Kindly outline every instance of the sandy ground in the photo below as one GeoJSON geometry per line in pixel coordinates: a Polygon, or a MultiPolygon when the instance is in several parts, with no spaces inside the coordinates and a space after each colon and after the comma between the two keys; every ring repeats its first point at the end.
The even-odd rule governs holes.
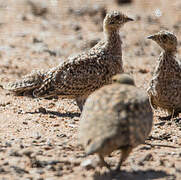
{"type": "MultiPolygon", "coordinates": [[[[123,58],[125,71],[132,74],[136,81],[136,85],[146,90],[158,57],[161,50],[155,43],[148,40],[145,37],[162,29],[167,29],[173,32],[177,35],[179,42],[178,50],[181,52],[181,34],[180,30],[181,22],[181,4],[180,0],[136,0],[129,4],[119,5],[113,0],[102,0],[97,1],[93,0],[52,0],[46,1],[36,0],[37,4],[35,6],[27,0],[0,0],[0,79],[2,84],[19,78],[35,69],[48,69],[55,66],[67,57],[78,53],[88,49],[98,42],[103,37],[102,28],[102,22],[106,11],[116,9],[122,11],[135,19],[135,22],[127,24],[122,28],[120,33],[123,40],[123,58]]],[[[154,144],[161,144],[170,145],[174,147],[163,147],[144,145],[137,147],[131,154],[125,163],[124,163],[120,172],[113,176],[104,168],[101,169],[95,164],[99,161],[96,155],[86,157],[82,148],[78,145],[77,132],[80,113],[77,106],[73,100],[59,99],[34,99],[26,97],[18,97],[0,88],[0,179],[7,180],[15,180],[22,179],[31,180],[35,179],[40,180],[44,179],[49,180],[59,179],[78,180],[84,179],[97,180],[123,179],[124,180],[151,180],[155,179],[160,180],[168,180],[181,179],[181,122],[179,118],[168,121],[161,121],[158,116],[165,116],[164,112],[155,112],[153,130],[147,142],[154,144]]],[[[106,159],[110,164],[116,164],[119,158],[119,152],[116,152],[106,159]]]]}

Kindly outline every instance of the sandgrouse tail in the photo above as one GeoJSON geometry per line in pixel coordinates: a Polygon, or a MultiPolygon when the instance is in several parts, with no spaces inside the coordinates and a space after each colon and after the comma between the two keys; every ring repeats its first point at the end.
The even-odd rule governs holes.
{"type": "Polygon", "coordinates": [[[18,80],[14,81],[16,82],[11,82],[7,84],[3,85],[3,88],[12,92],[13,92],[18,95],[32,95],[32,93],[35,88],[39,88],[41,85],[46,75],[46,72],[43,70],[34,70],[29,74],[27,74],[27,75],[22,78],[24,79],[18,80]]]}
{"type": "Polygon", "coordinates": [[[84,146],[86,154],[89,155],[95,153],[99,156],[101,165],[105,166],[110,169],[110,167],[104,160],[104,156],[108,155],[115,150],[121,149],[122,155],[116,170],[119,170],[121,165],[126,159],[133,148],[140,144],[144,142],[151,130],[152,126],[152,110],[149,103],[149,99],[146,93],[140,89],[134,86],[134,82],[132,78],[125,74],[113,76],[113,84],[102,87],[91,94],[87,99],[84,106],[81,116],[79,133],[79,137],[80,143],[84,146]]]}

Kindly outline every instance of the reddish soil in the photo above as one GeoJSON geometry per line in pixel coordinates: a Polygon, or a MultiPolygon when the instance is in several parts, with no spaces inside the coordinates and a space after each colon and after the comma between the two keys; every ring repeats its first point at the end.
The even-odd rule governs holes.
{"type": "MultiPolygon", "coordinates": [[[[117,1],[111,0],[98,1],[72,0],[52,0],[46,1],[36,0],[37,4],[33,5],[27,0],[20,0],[16,1],[12,0],[0,0],[0,79],[2,84],[19,78],[35,69],[48,69],[57,65],[68,57],[88,49],[98,42],[103,37],[102,28],[102,22],[107,8],[107,11],[115,9],[122,11],[135,19],[135,22],[128,23],[120,31],[123,41],[123,58],[125,71],[132,74],[136,81],[136,85],[146,90],[154,69],[156,61],[161,50],[155,43],[146,39],[146,36],[166,28],[177,35],[179,42],[178,50],[181,52],[181,45],[180,40],[181,34],[180,30],[181,24],[181,0],[136,0],[131,3],[118,5],[117,1]]],[[[78,145],[77,130],[79,126],[80,111],[73,100],[59,99],[36,99],[20,96],[16,96],[0,88],[0,179],[5,180],[32,179],[43,180],[66,179],[71,180],[75,179],[79,180],[83,179],[98,180],[122,179],[127,180],[148,180],[159,179],[170,180],[181,179],[181,123],[180,118],[176,118],[169,121],[163,121],[158,117],[167,115],[163,112],[155,112],[153,130],[147,142],[154,144],[161,144],[173,146],[174,147],[165,147],[142,145],[135,149],[123,165],[121,171],[113,176],[106,168],[100,169],[97,164],[99,158],[95,155],[86,157],[82,148],[78,145]]],[[[110,164],[116,164],[119,157],[119,152],[116,152],[106,159],[110,164]]]]}

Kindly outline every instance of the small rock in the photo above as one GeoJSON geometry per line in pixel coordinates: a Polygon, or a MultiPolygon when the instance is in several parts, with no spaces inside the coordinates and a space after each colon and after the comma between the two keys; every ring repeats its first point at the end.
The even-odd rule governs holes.
{"type": "Polygon", "coordinates": [[[22,157],[21,153],[20,155],[19,152],[15,151],[11,151],[13,152],[10,152],[9,156],[22,157]]]}
{"type": "Polygon", "coordinates": [[[139,72],[144,74],[149,72],[149,70],[147,69],[139,69],[139,72]]]}
{"type": "Polygon", "coordinates": [[[77,126],[73,124],[69,124],[68,126],[72,128],[75,128],[77,126]]]}
{"type": "Polygon", "coordinates": [[[29,172],[19,167],[15,166],[12,166],[10,167],[14,169],[16,173],[21,174],[28,174],[29,172]]]}
{"type": "Polygon", "coordinates": [[[180,28],[181,27],[177,24],[173,25],[173,27],[175,30],[179,30],[180,28]]]}
{"type": "Polygon", "coordinates": [[[52,171],[56,171],[56,168],[54,166],[50,165],[49,164],[46,168],[47,170],[52,171]]]}
{"type": "Polygon", "coordinates": [[[57,137],[61,138],[66,137],[67,137],[66,134],[57,134],[57,137]]]}
{"type": "Polygon", "coordinates": [[[115,0],[116,3],[119,4],[119,5],[132,3],[132,0],[115,0]]]}
{"type": "Polygon", "coordinates": [[[155,126],[164,126],[166,122],[164,121],[158,123],[156,123],[155,126]]]}
{"type": "Polygon", "coordinates": [[[77,24],[72,24],[71,26],[74,31],[78,31],[81,30],[81,26],[77,24]]]}
{"type": "Polygon", "coordinates": [[[35,158],[33,159],[32,160],[32,165],[31,163],[32,168],[45,168],[43,167],[47,166],[47,162],[46,161],[42,161],[38,160],[35,158]]]}
{"type": "Polygon", "coordinates": [[[171,134],[165,132],[165,133],[159,135],[160,140],[168,140],[172,137],[171,134]]]}
{"type": "Polygon", "coordinates": [[[12,146],[10,142],[5,142],[5,146],[10,147],[12,146]]]}
{"type": "Polygon", "coordinates": [[[22,149],[24,149],[26,147],[22,144],[21,143],[19,147],[22,149]]]}
{"type": "Polygon", "coordinates": [[[39,109],[38,107],[38,112],[43,113],[41,114],[46,114],[47,112],[47,110],[45,108],[41,107],[39,109]]]}
{"type": "Polygon", "coordinates": [[[142,147],[141,146],[140,150],[150,150],[151,148],[151,146],[148,146],[146,145],[142,147]]]}
{"type": "Polygon", "coordinates": [[[46,1],[42,1],[32,0],[28,0],[27,3],[31,8],[32,14],[36,16],[43,16],[48,13],[48,8],[46,7],[48,7],[46,3],[46,1]]]}
{"type": "Polygon", "coordinates": [[[149,15],[148,17],[147,15],[147,19],[146,19],[149,24],[155,24],[159,23],[158,19],[149,15]]]}
{"type": "Polygon", "coordinates": [[[8,166],[9,164],[9,162],[5,162],[4,161],[3,166],[8,166]]]}
{"type": "Polygon", "coordinates": [[[43,51],[49,53],[50,56],[57,56],[57,53],[55,51],[48,49],[46,49],[43,51]]]}
{"type": "Polygon", "coordinates": [[[52,102],[48,104],[48,108],[53,108],[56,104],[52,102]]]}
{"type": "Polygon", "coordinates": [[[44,174],[45,172],[41,169],[37,169],[36,173],[37,172],[39,174],[44,174]]]}
{"type": "Polygon", "coordinates": [[[4,168],[0,167],[0,174],[6,173],[6,170],[5,172],[4,168]]]}
{"type": "Polygon", "coordinates": [[[24,125],[28,125],[28,123],[24,121],[23,123],[24,125]]]}
{"type": "Polygon", "coordinates": [[[172,122],[167,122],[168,127],[169,126],[172,125],[172,122]]]}
{"type": "Polygon", "coordinates": [[[95,169],[95,164],[96,166],[95,162],[94,162],[90,159],[86,159],[88,160],[84,160],[81,164],[82,167],[88,169],[86,170],[95,169]]]}
{"type": "Polygon", "coordinates": [[[46,163],[49,165],[55,165],[59,163],[61,163],[61,161],[57,160],[51,160],[46,163]]]}
{"type": "Polygon", "coordinates": [[[143,166],[145,161],[152,161],[153,159],[153,157],[151,153],[149,153],[147,154],[140,159],[138,163],[138,165],[143,166]]]}
{"type": "Polygon", "coordinates": [[[6,102],[1,102],[0,105],[1,106],[5,107],[6,106],[10,104],[10,101],[6,102]]]}
{"type": "Polygon", "coordinates": [[[80,166],[80,161],[77,160],[73,162],[73,166],[80,166]]]}
{"type": "Polygon", "coordinates": [[[63,175],[63,173],[62,172],[58,172],[54,175],[58,177],[64,176],[63,175]]]}
{"type": "Polygon", "coordinates": [[[42,43],[44,41],[37,39],[35,36],[33,39],[33,43],[42,43]]]}
{"type": "Polygon", "coordinates": [[[26,150],[23,150],[22,154],[28,157],[31,157],[31,154],[33,154],[33,151],[25,149],[26,150]]]}
{"type": "Polygon", "coordinates": [[[24,114],[25,112],[24,111],[20,109],[20,110],[17,111],[18,114],[24,114]]]}
{"type": "Polygon", "coordinates": [[[56,116],[54,115],[49,115],[49,118],[56,118],[56,116]]]}

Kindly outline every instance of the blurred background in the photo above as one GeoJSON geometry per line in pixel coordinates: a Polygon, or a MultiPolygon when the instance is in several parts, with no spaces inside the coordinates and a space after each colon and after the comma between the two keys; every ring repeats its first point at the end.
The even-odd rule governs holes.
{"type": "Polygon", "coordinates": [[[45,1],[41,0],[0,0],[0,77],[2,81],[12,80],[21,76],[29,72],[35,68],[41,68],[46,69],[57,65],[62,60],[71,55],[74,55],[90,48],[96,44],[99,40],[103,38],[102,28],[102,24],[104,17],[108,11],[115,10],[121,11],[135,19],[136,21],[125,25],[120,31],[123,41],[123,50],[124,64],[129,72],[139,71],[139,67],[143,71],[151,71],[152,69],[153,60],[151,60],[151,56],[157,56],[160,51],[157,45],[144,38],[147,36],[162,29],[167,29],[175,33],[179,39],[180,35],[181,15],[181,1],[179,0],[120,0],[49,0],[45,1]]]}

